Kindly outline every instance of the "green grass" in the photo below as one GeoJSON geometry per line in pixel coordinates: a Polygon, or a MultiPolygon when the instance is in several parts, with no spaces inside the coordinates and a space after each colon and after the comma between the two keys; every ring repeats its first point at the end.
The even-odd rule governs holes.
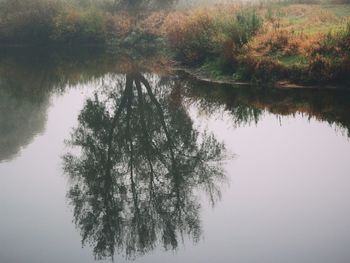
{"type": "Polygon", "coordinates": [[[335,15],[338,21],[337,22],[331,21],[333,22],[325,22],[321,25],[316,25],[308,24],[308,17],[305,15],[298,15],[300,16],[293,15],[281,16],[282,20],[282,24],[285,25],[295,26],[296,28],[295,32],[302,32],[311,35],[319,33],[326,33],[334,31],[339,30],[343,24],[344,19],[350,19],[350,4],[323,4],[319,5],[322,9],[326,10],[335,15]]]}
{"type": "Polygon", "coordinates": [[[283,19],[283,20],[288,23],[291,24],[301,24],[305,22],[306,20],[307,19],[303,16],[288,16],[283,19]]]}
{"type": "Polygon", "coordinates": [[[303,56],[299,55],[293,55],[289,56],[283,56],[277,59],[281,62],[281,63],[287,66],[290,66],[304,63],[305,62],[305,58],[303,56]]]}
{"type": "Polygon", "coordinates": [[[332,12],[334,14],[339,18],[341,18],[350,17],[350,4],[327,4],[329,5],[324,5],[323,8],[327,10],[332,12]]]}
{"type": "Polygon", "coordinates": [[[319,33],[326,33],[336,31],[340,29],[341,27],[341,25],[337,24],[332,24],[328,23],[321,26],[318,26],[306,27],[302,32],[306,34],[311,35],[319,33]]]}

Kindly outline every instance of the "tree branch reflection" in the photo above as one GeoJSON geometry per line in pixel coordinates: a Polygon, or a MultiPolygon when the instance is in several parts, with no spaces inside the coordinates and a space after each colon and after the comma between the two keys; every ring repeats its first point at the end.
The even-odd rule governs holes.
{"type": "Polygon", "coordinates": [[[218,142],[213,135],[196,131],[193,126],[193,122],[172,87],[163,85],[150,75],[153,84],[142,74],[136,71],[122,76],[111,76],[112,80],[105,83],[101,92],[95,93],[94,98],[87,101],[79,117],[79,124],[68,143],[73,147],[80,149],[78,154],[69,153],[64,156],[64,167],[71,180],[71,186],[68,197],[74,208],[75,223],[81,232],[83,245],[88,243],[94,247],[95,258],[112,258],[117,253],[123,253],[128,259],[144,255],[160,244],[167,250],[175,250],[186,235],[196,243],[202,234],[200,219],[200,204],[197,191],[203,189],[212,205],[220,198],[220,186],[225,179],[222,163],[225,157],[225,146],[218,142]]]}

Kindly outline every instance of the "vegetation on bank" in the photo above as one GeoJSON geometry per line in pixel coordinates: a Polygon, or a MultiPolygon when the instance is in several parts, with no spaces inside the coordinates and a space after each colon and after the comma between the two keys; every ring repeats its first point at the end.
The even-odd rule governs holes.
{"type": "Polygon", "coordinates": [[[210,9],[200,9],[168,15],[164,25],[169,24],[170,31],[166,26],[165,35],[169,41],[171,49],[175,50],[178,60],[201,67],[204,72],[209,72],[211,77],[220,78],[229,76],[236,80],[249,80],[259,83],[271,83],[283,80],[307,84],[341,83],[346,84],[350,83],[350,5],[324,5],[286,4],[263,4],[248,6],[217,7],[210,9]]]}
{"type": "MultiPolygon", "coordinates": [[[[176,1],[163,1],[162,11],[140,5],[147,1],[135,1],[137,8],[130,11],[130,1],[122,1],[102,0],[98,1],[30,0],[16,1],[0,0],[0,45],[101,45],[114,52],[124,48],[128,50],[134,49],[142,53],[160,51],[184,65],[199,68],[213,78],[228,78],[238,80],[247,80],[259,83],[272,83],[282,80],[309,84],[326,83],[335,83],[350,84],[350,4],[344,3],[321,4],[313,2],[296,4],[291,2],[219,5],[184,10],[164,9],[176,1]]],[[[158,6],[157,1],[153,1],[158,6]]]]}
{"type": "MultiPolygon", "coordinates": [[[[158,83],[166,84],[169,90],[173,90],[174,102],[183,99],[188,103],[194,102],[202,112],[213,113],[216,109],[231,112],[233,123],[238,126],[253,122],[258,122],[265,111],[278,115],[290,116],[300,114],[326,122],[340,130],[344,130],[350,138],[350,94],[347,90],[317,89],[268,89],[245,86],[232,88],[232,85],[225,85],[196,79],[184,73],[172,77],[167,70],[172,65],[167,65],[167,60],[162,57],[150,57],[134,60],[127,56],[118,55],[114,57],[104,51],[95,47],[86,47],[67,51],[55,49],[39,49],[33,52],[32,47],[28,50],[22,49],[9,49],[5,52],[0,54],[0,99],[5,107],[15,101],[15,107],[10,107],[10,113],[5,115],[11,122],[16,114],[26,115],[32,112],[44,112],[40,105],[47,106],[48,96],[66,91],[73,87],[84,84],[94,86],[108,83],[111,75],[124,75],[136,72],[141,72],[152,82],[154,72],[160,78],[158,83]],[[27,109],[28,105],[36,106],[33,110],[27,109]]],[[[27,117],[23,119],[34,120],[27,117]]]]}

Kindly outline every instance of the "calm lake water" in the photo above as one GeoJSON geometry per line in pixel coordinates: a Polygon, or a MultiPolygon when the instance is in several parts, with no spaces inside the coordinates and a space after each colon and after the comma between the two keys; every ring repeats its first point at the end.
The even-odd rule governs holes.
{"type": "Polygon", "coordinates": [[[112,57],[92,50],[77,52],[37,52],[1,50],[0,63],[0,263],[81,262],[187,262],[287,263],[350,263],[350,91],[320,90],[279,90],[218,85],[196,80],[181,73],[165,73],[163,65],[158,60],[150,58],[131,59],[122,55],[112,57]]]}

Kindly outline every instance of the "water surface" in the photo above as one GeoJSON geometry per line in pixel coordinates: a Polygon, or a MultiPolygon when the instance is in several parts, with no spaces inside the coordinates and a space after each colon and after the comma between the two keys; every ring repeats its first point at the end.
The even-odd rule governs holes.
{"type": "Polygon", "coordinates": [[[259,88],[240,88],[197,81],[180,73],[169,73],[154,65],[157,60],[149,58],[130,59],[124,56],[110,57],[105,54],[82,50],[79,54],[48,52],[43,51],[33,56],[24,51],[4,51],[0,60],[0,261],[8,263],[35,262],[129,262],[257,262],[349,262],[350,223],[350,152],[349,133],[350,92],[330,90],[275,90],[259,88]]]}

